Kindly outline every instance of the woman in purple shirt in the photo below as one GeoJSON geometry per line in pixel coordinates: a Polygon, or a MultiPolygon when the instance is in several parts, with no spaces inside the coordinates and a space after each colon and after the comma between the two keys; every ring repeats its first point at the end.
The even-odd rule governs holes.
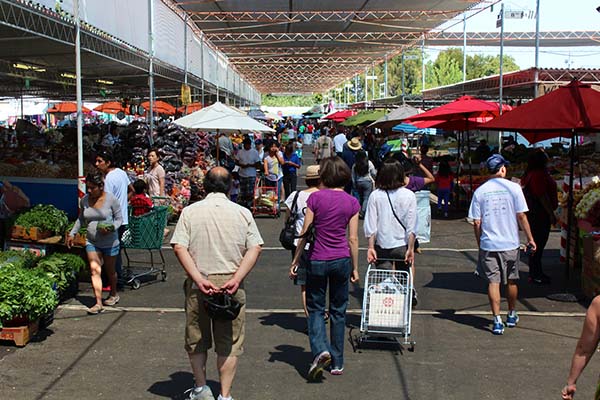
{"type": "MultiPolygon", "coordinates": [[[[314,193],[308,198],[305,218],[301,236],[313,225],[314,229],[314,239],[309,251],[310,263],[307,270],[306,297],[308,313],[309,338],[313,359],[308,375],[309,380],[314,381],[322,377],[323,370],[331,365],[331,375],[339,375],[343,374],[343,355],[345,336],[345,317],[348,300],[349,282],[359,281],[358,268],[358,217],[360,206],[356,198],[346,193],[343,188],[351,181],[351,171],[341,157],[331,157],[322,160],[320,165],[321,177],[320,191],[314,193]],[[326,295],[329,285],[329,312],[331,323],[330,331],[331,343],[327,339],[325,320],[326,295]]],[[[299,244],[290,269],[290,276],[295,277],[298,263],[307,238],[303,238],[299,244]]]]}

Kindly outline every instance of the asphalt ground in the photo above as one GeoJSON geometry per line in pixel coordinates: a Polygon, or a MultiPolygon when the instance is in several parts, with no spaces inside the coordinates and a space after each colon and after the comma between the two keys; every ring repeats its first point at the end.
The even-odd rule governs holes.
{"type": "MultiPolygon", "coordinates": [[[[527,264],[522,262],[518,309],[521,319],[518,327],[506,330],[503,336],[493,336],[485,284],[473,274],[477,254],[471,226],[459,212],[446,219],[432,219],[432,243],[422,245],[423,253],[417,255],[415,285],[419,293],[419,304],[412,314],[412,339],[417,342],[413,352],[389,344],[354,351],[349,340],[345,350],[346,363],[343,377],[326,375],[322,383],[307,383],[306,376],[311,357],[298,288],[286,277],[291,254],[280,247],[277,238],[283,219],[258,218],[257,222],[266,244],[258,263],[245,282],[248,301],[245,354],[241,357],[232,393],[235,399],[305,399],[310,398],[343,399],[387,398],[400,399],[558,399],[568,373],[571,357],[580,333],[587,302],[564,303],[547,300],[546,295],[564,291],[564,268],[558,261],[559,234],[553,231],[544,262],[546,272],[554,278],[551,286],[533,286],[527,283],[527,264]]],[[[169,246],[165,244],[168,280],[147,282],[138,291],[127,288],[121,292],[120,306],[97,316],[87,316],[85,306],[94,303],[90,285],[82,281],[78,296],[59,306],[53,323],[24,348],[17,348],[5,342],[0,346],[0,399],[183,399],[182,393],[194,383],[183,344],[184,324],[182,283],[185,275],[169,246]]],[[[366,261],[366,241],[361,236],[361,283],[351,286],[348,319],[348,333],[357,334],[360,317],[366,261]]],[[[592,359],[578,383],[577,399],[592,398],[595,388],[600,358],[592,359]]],[[[210,352],[207,375],[214,394],[219,394],[214,354],[210,352]]],[[[577,293],[578,280],[573,278],[569,289],[577,293]]],[[[140,257],[148,258],[144,252],[137,252],[140,257]]]]}

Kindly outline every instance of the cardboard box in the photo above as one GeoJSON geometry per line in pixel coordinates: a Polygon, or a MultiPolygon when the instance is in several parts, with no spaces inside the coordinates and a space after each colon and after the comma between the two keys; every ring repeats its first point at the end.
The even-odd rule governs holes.
{"type": "Polygon", "coordinates": [[[14,342],[16,346],[23,347],[34,337],[38,330],[38,322],[31,322],[27,326],[12,327],[3,327],[0,331],[0,340],[5,340],[14,342]]]}

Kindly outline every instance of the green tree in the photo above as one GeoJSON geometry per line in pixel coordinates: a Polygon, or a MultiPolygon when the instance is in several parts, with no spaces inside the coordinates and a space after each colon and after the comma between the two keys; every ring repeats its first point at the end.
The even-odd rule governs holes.
{"type": "Polygon", "coordinates": [[[322,103],[323,99],[321,94],[306,95],[302,96],[286,95],[282,96],[269,94],[262,94],[261,99],[262,97],[261,104],[265,106],[275,106],[286,107],[284,106],[310,107],[322,103]]]}

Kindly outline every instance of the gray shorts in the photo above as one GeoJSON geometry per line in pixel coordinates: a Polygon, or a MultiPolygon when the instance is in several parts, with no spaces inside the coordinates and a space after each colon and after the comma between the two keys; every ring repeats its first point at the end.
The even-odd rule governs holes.
{"type": "Polygon", "coordinates": [[[480,249],[479,252],[478,263],[476,273],[481,277],[490,283],[498,283],[507,284],[509,280],[519,280],[519,249],[503,251],[488,251],[480,249]]]}

